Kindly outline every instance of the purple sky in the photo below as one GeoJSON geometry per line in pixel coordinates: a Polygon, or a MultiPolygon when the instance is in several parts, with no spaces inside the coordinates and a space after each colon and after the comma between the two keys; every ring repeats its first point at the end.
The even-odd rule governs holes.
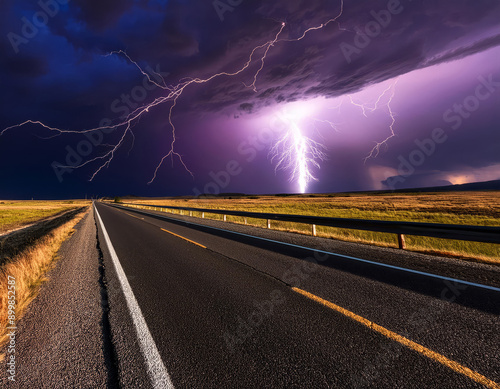
{"type": "Polygon", "coordinates": [[[327,192],[403,188],[500,179],[500,65],[500,4],[496,1],[345,1],[342,16],[325,27],[308,33],[303,40],[296,41],[309,27],[318,26],[339,14],[341,1],[312,0],[304,1],[246,1],[219,14],[211,1],[70,1],[66,6],[50,0],[48,8],[25,0],[1,2],[0,72],[2,112],[1,129],[29,119],[40,120],[49,125],[75,130],[96,127],[104,118],[115,119],[129,111],[124,95],[130,105],[149,103],[167,93],[146,83],[142,74],[121,55],[105,56],[113,50],[124,50],[143,67],[162,71],[169,86],[186,77],[207,77],[220,72],[234,72],[242,67],[254,47],[274,39],[283,21],[287,23],[277,43],[271,48],[256,82],[257,93],[248,87],[261,64],[262,49],[248,69],[236,77],[220,77],[206,84],[188,86],[179,99],[172,118],[178,134],[175,146],[195,178],[175,159],[164,162],[155,181],[147,186],[161,158],[168,152],[173,133],[168,122],[169,103],[153,108],[133,125],[135,140],[129,135],[111,162],[92,182],[88,181],[103,160],[69,171],[54,166],[81,163],[103,155],[120,138],[121,128],[109,134],[95,133],[91,140],[82,134],[65,134],[47,140],[53,133],[33,125],[10,130],[0,137],[0,198],[61,197],[124,194],[161,196],[214,192],[279,193],[300,191],[297,176],[291,181],[291,168],[279,170],[271,149],[279,139],[291,131],[291,122],[323,152],[326,158],[307,165],[317,180],[309,182],[307,192],[327,192]],[[24,24],[48,14],[34,34],[24,24]],[[392,111],[394,135],[369,159],[371,148],[391,135],[392,111]],[[376,110],[372,109],[383,91],[376,110]]]}

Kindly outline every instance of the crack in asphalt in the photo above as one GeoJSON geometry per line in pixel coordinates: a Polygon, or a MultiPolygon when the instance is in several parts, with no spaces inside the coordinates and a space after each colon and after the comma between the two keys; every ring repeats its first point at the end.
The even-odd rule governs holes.
{"type": "Polygon", "coordinates": [[[101,299],[102,317],[100,324],[102,329],[103,349],[104,358],[107,370],[107,388],[120,388],[119,381],[118,359],[115,347],[113,341],[109,314],[110,312],[109,299],[106,275],[106,271],[103,254],[100,243],[97,222],[94,217],[96,228],[96,245],[99,255],[99,279],[101,299]]]}

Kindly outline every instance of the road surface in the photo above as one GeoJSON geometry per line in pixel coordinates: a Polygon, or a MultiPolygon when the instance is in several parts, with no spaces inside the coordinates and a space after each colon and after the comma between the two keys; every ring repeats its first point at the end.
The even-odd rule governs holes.
{"type": "MultiPolygon", "coordinates": [[[[244,227],[201,226],[196,219],[188,218],[191,224],[168,215],[150,215],[130,209],[124,210],[97,202],[96,209],[81,224],[79,230],[63,249],[68,251],[58,265],[77,264],[86,275],[70,274],[80,282],[64,281],[70,294],[57,293],[60,315],[73,311],[74,321],[70,328],[79,335],[58,338],[63,346],[53,350],[47,363],[43,362],[46,351],[37,348],[38,358],[28,357],[28,351],[46,329],[45,325],[35,337],[31,331],[20,331],[20,359],[19,379],[34,384],[44,383],[47,387],[66,387],[72,382],[75,387],[176,388],[361,388],[365,387],[446,388],[500,387],[500,291],[499,272],[489,265],[458,265],[454,275],[449,265],[438,266],[419,253],[418,258],[426,264],[418,273],[396,269],[416,255],[394,250],[361,247],[340,257],[321,249],[301,247],[315,237],[292,237],[300,242],[280,244],[276,237],[292,235],[244,227]],[[391,263],[390,267],[360,261],[355,258],[391,263]],[[55,361],[73,356],[73,363],[55,361]],[[457,276],[470,283],[454,282],[457,276]],[[259,239],[248,236],[253,230],[259,239]],[[437,273],[437,278],[423,273],[437,273]]],[[[51,275],[55,283],[62,274],[51,275]]],[[[30,323],[31,309],[24,321],[30,323]]]]}

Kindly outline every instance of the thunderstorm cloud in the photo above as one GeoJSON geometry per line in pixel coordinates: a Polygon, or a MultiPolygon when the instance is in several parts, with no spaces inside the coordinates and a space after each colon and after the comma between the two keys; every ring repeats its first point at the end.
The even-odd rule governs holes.
{"type": "MultiPolygon", "coordinates": [[[[165,168],[157,184],[144,187],[145,178],[162,156],[162,142],[166,147],[172,135],[165,115],[169,107],[154,110],[135,125],[136,143],[129,141],[116,162],[93,183],[85,182],[90,173],[84,169],[65,172],[61,181],[54,172],[53,161],[64,164],[66,159],[93,158],[106,150],[106,144],[116,141],[116,134],[104,134],[105,140],[87,139],[81,135],[61,136],[48,140],[39,138],[51,135],[32,126],[0,137],[2,194],[30,197],[35,192],[48,196],[51,192],[40,187],[44,181],[59,185],[61,195],[80,195],[84,191],[108,192],[116,187],[120,192],[147,194],[189,194],[210,180],[210,172],[221,170],[232,158],[247,163],[236,150],[251,134],[253,120],[290,104],[324,99],[328,101],[369,90],[376,85],[401,77],[394,98],[396,135],[374,160],[363,161],[375,142],[385,138],[388,128],[351,118],[357,113],[350,108],[339,113],[339,133],[325,135],[329,157],[322,165],[312,191],[388,189],[392,181],[398,187],[439,185],[483,178],[497,179],[494,168],[499,162],[498,106],[500,90],[494,90],[454,131],[442,115],[474,94],[482,76],[499,80],[500,4],[497,0],[454,1],[398,0],[369,1],[293,0],[266,1],[112,0],[43,0],[39,1],[7,0],[0,3],[0,72],[2,113],[0,124],[3,128],[28,119],[39,120],[64,128],[81,129],[97,126],[105,117],[114,120],[165,93],[158,88],[148,88],[143,75],[124,56],[107,54],[121,49],[142,66],[162,74],[169,86],[189,77],[208,77],[219,72],[233,72],[241,68],[254,48],[275,38],[283,21],[287,24],[271,48],[255,84],[256,91],[248,87],[261,64],[258,60],[237,77],[221,77],[207,84],[187,88],[174,114],[181,152],[195,173],[195,182],[180,169],[165,168]],[[420,163],[414,163],[418,142],[431,137],[435,127],[443,127],[448,138],[420,163]],[[76,149],[83,138],[93,146],[88,155],[76,149]],[[336,20],[301,37],[308,28],[317,27],[339,15],[336,20]],[[165,181],[177,182],[177,191],[165,186],[165,181]]],[[[289,190],[286,178],[277,180],[265,146],[231,183],[227,190],[258,193],[289,190]]],[[[335,120],[327,105],[314,115],[335,120]]]]}

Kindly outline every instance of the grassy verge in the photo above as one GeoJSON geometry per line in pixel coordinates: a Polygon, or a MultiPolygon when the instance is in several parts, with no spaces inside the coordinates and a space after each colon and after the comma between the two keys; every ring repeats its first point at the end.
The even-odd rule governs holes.
{"type": "Polygon", "coordinates": [[[10,201],[0,200],[0,234],[7,232],[48,217],[56,215],[65,211],[90,204],[89,202],[80,200],[54,201],[10,201]]]}
{"type": "MultiPolygon", "coordinates": [[[[71,236],[74,231],[74,227],[84,216],[87,211],[82,211],[73,218],[62,225],[50,231],[41,238],[28,246],[14,257],[3,263],[0,270],[0,349],[5,345],[8,340],[8,333],[6,329],[8,322],[8,294],[7,289],[9,276],[15,278],[16,298],[16,323],[20,320],[32,300],[36,297],[41,286],[47,279],[45,275],[52,267],[56,258],[56,255],[63,242],[71,236]]],[[[4,360],[5,355],[0,353],[0,361],[4,360]]]]}
{"type": "MultiPolygon", "coordinates": [[[[296,214],[359,219],[426,222],[433,223],[500,226],[500,192],[487,191],[477,192],[386,194],[350,194],[328,195],[279,196],[235,196],[224,198],[194,199],[139,199],[127,202],[162,205],[277,213],[296,214]]],[[[500,245],[410,236],[406,236],[407,250],[430,253],[491,263],[500,264],[500,245]]],[[[397,247],[397,236],[390,234],[325,227],[318,226],[317,231],[318,236],[387,247],[397,247]]],[[[307,225],[279,222],[272,222],[272,228],[281,230],[307,234],[311,234],[311,227],[307,225]]],[[[265,227],[265,220],[249,219],[248,224],[265,227]]],[[[243,218],[228,216],[226,220],[237,223],[245,223],[243,218]]],[[[205,214],[206,218],[221,220],[223,216],[205,214]]]]}

